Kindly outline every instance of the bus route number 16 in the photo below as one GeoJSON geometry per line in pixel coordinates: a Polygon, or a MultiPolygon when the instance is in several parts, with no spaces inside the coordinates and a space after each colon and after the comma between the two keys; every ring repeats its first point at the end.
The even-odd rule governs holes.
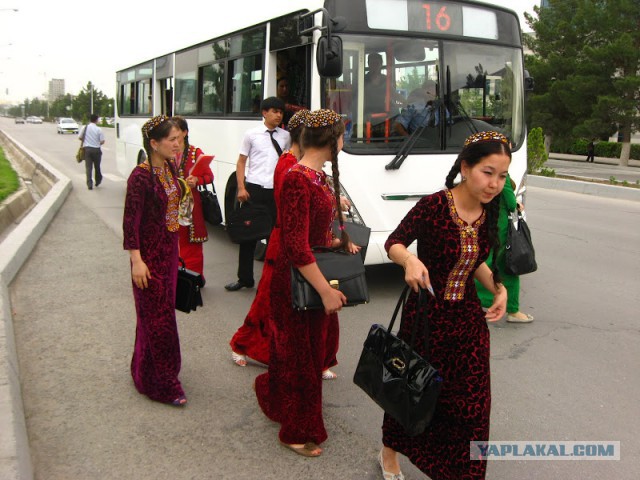
{"type": "Polygon", "coordinates": [[[421,6],[425,11],[425,26],[427,31],[432,31],[434,28],[434,24],[437,29],[442,32],[446,32],[450,29],[451,25],[451,18],[447,12],[447,6],[442,6],[434,17],[433,12],[434,14],[435,9],[433,9],[431,4],[426,3],[421,6]]]}

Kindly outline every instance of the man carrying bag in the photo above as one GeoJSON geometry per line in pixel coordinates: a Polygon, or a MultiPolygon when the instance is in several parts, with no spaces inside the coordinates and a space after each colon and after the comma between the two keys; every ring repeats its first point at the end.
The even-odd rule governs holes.
{"type": "MultiPolygon", "coordinates": [[[[281,124],[285,107],[283,101],[275,97],[269,97],[262,101],[261,110],[264,121],[263,125],[252,129],[245,133],[240,149],[236,170],[238,188],[237,197],[238,203],[244,207],[251,205],[252,211],[263,218],[265,207],[269,214],[269,224],[272,228],[276,215],[275,203],[273,196],[273,177],[276,164],[281,153],[290,147],[290,134],[277,126],[281,124]]],[[[249,288],[254,286],[253,266],[254,254],[259,238],[253,239],[250,234],[246,239],[235,239],[239,245],[239,262],[237,276],[237,281],[225,285],[225,289],[229,291],[237,291],[244,287],[249,288]]],[[[234,211],[228,220],[229,233],[233,241],[233,233],[238,221],[233,218],[237,215],[234,211]]],[[[259,218],[242,219],[242,224],[253,223],[261,223],[259,218]]]]}

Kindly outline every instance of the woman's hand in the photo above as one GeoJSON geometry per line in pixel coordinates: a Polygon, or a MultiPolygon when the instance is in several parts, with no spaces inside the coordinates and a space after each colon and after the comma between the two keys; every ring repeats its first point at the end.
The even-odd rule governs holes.
{"type": "Polygon", "coordinates": [[[506,311],[507,297],[507,292],[505,287],[500,284],[497,292],[494,296],[494,302],[488,309],[485,317],[487,321],[491,322],[495,322],[501,319],[504,315],[506,311]]]}
{"type": "Polygon", "coordinates": [[[336,313],[341,310],[342,306],[347,302],[346,296],[338,290],[333,288],[323,290],[321,297],[326,315],[336,313]]]}
{"type": "Polygon", "coordinates": [[[150,272],[146,264],[141,260],[132,262],[132,279],[135,285],[140,289],[144,289],[148,287],[148,282],[151,278],[150,272]]]}
{"type": "Polygon", "coordinates": [[[405,282],[417,293],[420,287],[433,292],[430,280],[428,270],[424,264],[420,261],[418,257],[410,253],[405,260],[403,266],[405,270],[405,282]]]}
{"type": "Polygon", "coordinates": [[[340,196],[340,210],[343,211],[347,211],[351,208],[351,204],[349,200],[344,196],[340,196]]]}
{"type": "Polygon", "coordinates": [[[186,178],[186,182],[188,186],[192,189],[194,189],[197,187],[198,183],[198,177],[191,175],[186,178]]]}
{"type": "Polygon", "coordinates": [[[355,254],[361,251],[361,246],[357,245],[350,241],[349,240],[346,250],[347,251],[352,254],[355,254]]]}

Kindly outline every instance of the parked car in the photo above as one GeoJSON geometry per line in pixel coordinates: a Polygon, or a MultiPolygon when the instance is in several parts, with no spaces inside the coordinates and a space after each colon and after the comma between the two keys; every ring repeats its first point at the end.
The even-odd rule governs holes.
{"type": "Polygon", "coordinates": [[[15,124],[23,124],[25,123],[25,119],[22,117],[16,117],[15,120],[15,124]]]}
{"type": "Polygon", "coordinates": [[[57,128],[57,134],[63,134],[68,132],[77,134],[79,131],[79,127],[75,120],[71,118],[63,118],[58,119],[57,128]]]}
{"type": "Polygon", "coordinates": [[[34,116],[30,116],[26,118],[26,123],[37,124],[42,124],[42,120],[40,117],[34,116]]]}

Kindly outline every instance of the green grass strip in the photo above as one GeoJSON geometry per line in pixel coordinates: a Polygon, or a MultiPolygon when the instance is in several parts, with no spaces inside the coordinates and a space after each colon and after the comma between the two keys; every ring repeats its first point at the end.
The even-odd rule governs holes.
{"type": "Polygon", "coordinates": [[[19,181],[18,176],[5,156],[4,152],[0,147],[0,201],[2,201],[19,189],[19,181]]]}

